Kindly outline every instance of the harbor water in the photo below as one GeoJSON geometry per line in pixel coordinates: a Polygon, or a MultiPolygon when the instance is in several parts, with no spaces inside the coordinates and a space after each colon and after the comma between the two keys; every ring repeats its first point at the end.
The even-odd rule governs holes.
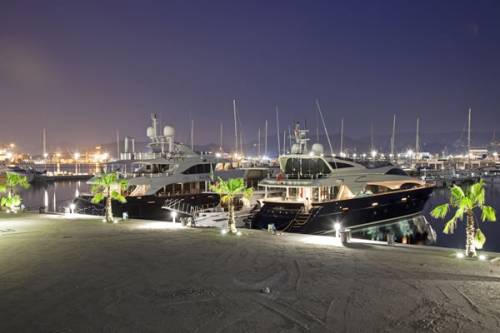
{"type": "MultiPolygon", "coordinates": [[[[22,192],[25,205],[30,210],[37,211],[42,207],[46,205],[49,211],[55,211],[62,212],[79,193],[89,193],[89,186],[83,181],[64,181],[45,184],[35,184],[29,189],[22,192]]],[[[458,248],[465,248],[465,223],[461,222],[457,222],[457,228],[453,234],[444,234],[442,231],[446,220],[436,220],[430,216],[430,212],[436,205],[447,202],[449,198],[449,190],[445,188],[436,189],[424,208],[423,215],[434,229],[436,233],[436,241],[435,245],[443,247],[458,248]]],[[[479,213],[477,217],[479,226],[487,238],[484,249],[490,251],[500,252],[500,222],[483,222],[479,220],[479,213]]],[[[486,185],[486,192],[487,204],[493,206],[497,211],[497,215],[500,219],[500,183],[486,185]]]]}

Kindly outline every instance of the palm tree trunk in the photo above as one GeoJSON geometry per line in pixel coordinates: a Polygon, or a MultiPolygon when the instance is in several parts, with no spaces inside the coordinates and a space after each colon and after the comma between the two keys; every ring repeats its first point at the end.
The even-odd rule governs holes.
{"type": "Polygon", "coordinates": [[[106,198],[105,217],[106,222],[109,223],[113,223],[112,204],[112,200],[110,191],[108,188],[108,195],[106,198]]]}
{"type": "Polygon", "coordinates": [[[229,226],[228,226],[231,233],[236,234],[237,232],[234,214],[234,206],[232,202],[230,201],[228,205],[229,211],[228,222],[229,226]]]}
{"type": "Polygon", "coordinates": [[[474,257],[477,255],[476,252],[474,241],[475,232],[474,223],[474,217],[472,213],[473,212],[468,212],[467,215],[466,237],[466,256],[470,257],[474,257]]]}

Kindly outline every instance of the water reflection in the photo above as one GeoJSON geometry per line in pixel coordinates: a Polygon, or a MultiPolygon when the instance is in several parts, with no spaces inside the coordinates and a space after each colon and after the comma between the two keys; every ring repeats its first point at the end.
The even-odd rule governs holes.
{"type": "Polygon", "coordinates": [[[25,206],[28,210],[37,211],[45,207],[47,211],[51,212],[55,211],[59,212],[63,212],[65,207],[67,207],[75,197],[76,193],[84,193],[89,191],[89,187],[85,182],[77,181],[64,181],[66,182],[42,183],[31,184],[30,189],[21,191],[25,206]]]}
{"type": "Polygon", "coordinates": [[[416,215],[411,217],[407,217],[389,222],[375,225],[368,227],[352,231],[352,237],[378,241],[393,241],[399,243],[409,244],[432,245],[436,244],[436,233],[423,215],[416,215]]]}

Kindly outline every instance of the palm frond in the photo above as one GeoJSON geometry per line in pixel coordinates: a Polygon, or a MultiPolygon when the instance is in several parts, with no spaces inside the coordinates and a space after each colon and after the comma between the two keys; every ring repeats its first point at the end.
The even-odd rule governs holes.
{"type": "Polygon", "coordinates": [[[482,221],[488,221],[492,222],[496,221],[496,213],[494,208],[490,206],[484,205],[482,208],[482,217],[481,215],[482,221]]]}
{"type": "Polygon", "coordinates": [[[465,194],[462,188],[456,185],[453,185],[450,191],[450,204],[453,206],[457,206],[460,201],[465,197],[465,194]]]}
{"type": "Polygon", "coordinates": [[[475,246],[478,249],[482,249],[486,241],[486,237],[483,233],[478,227],[475,232],[474,238],[475,246]]]}
{"type": "Polygon", "coordinates": [[[448,234],[453,233],[455,229],[456,225],[456,220],[454,217],[447,222],[446,223],[443,230],[443,233],[448,234]]]}
{"type": "Polygon", "coordinates": [[[479,182],[472,185],[469,190],[469,196],[472,201],[474,205],[481,207],[484,205],[485,199],[485,195],[484,182],[485,181],[481,180],[479,182]]]}
{"type": "Polygon", "coordinates": [[[435,218],[445,218],[448,212],[449,208],[449,204],[445,203],[437,206],[431,211],[431,216],[433,216],[435,218]]]}
{"type": "Polygon", "coordinates": [[[126,203],[127,201],[125,197],[120,193],[116,191],[112,191],[111,195],[112,199],[118,201],[122,203],[126,203]]]}
{"type": "Polygon", "coordinates": [[[97,204],[104,200],[105,197],[103,193],[101,192],[97,193],[94,193],[94,195],[91,201],[92,203],[97,204]]]}

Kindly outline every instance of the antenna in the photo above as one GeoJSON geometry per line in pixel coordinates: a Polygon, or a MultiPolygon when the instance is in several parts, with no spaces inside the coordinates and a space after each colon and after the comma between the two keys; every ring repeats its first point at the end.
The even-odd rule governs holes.
{"type": "Polygon", "coordinates": [[[334,154],[333,149],[329,136],[324,119],[319,102],[316,98],[316,105],[324,128],[325,134],[326,135],[330,150],[332,157],[334,154]]]}
{"type": "Polygon", "coordinates": [[[280,143],[280,138],[279,121],[279,110],[277,105],[275,109],[276,114],[276,118],[277,136],[278,154],[279,157],[279,155],[281,150],[280,143]]]}
{"type": "Polygon", "coordinates": [[[237,123],[236,106],[236,102],[234,98],[233,101],[233,107],[234,121],[234,125],[235,143],[235,153],[239,152],[238,151],[238,130],[237,123]]]}

